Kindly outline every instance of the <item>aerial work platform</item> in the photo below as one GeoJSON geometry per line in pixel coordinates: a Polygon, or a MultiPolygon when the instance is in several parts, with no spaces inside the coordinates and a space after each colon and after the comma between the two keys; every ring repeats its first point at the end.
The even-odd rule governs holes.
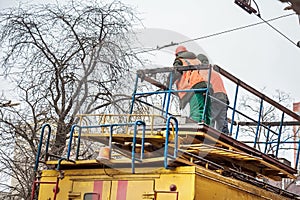
{"type": "MultiPolygon", "coordinates": [[[[221,170],[220,171],[231,168],[239,168],[240,172],[256,177],[265,176],[277,180],[281,180],[281,178],[290,178],[294,179],[297,172],[294,168],[269,155],[264,154],[259,151],[220,132],[204,124],[190,123],[178,127],[178,146],[176,150],[183,165],[196,163],[208,167],[221,170]]],[[[103,165],[108,164],[114,167],[123,166],[131,166],[124,163],[131,164],[132,148],[133,134],[123,133],[112,134],[110,139],[110,134],[85,133],[83,131],[80,136],[82,140],[88,140],[100,143],[108,146],[111,139],[112,145],[110,152],[111,155],[114,150],[116,159],[112,158],[108,160],[100,160],[96,163],[100,164],[104,161],[103,165]]],[[[159,163],[164,161],[164,146],[166,139],[166,128],[162,128],[159,125],[157,130],[154,125],[154,131],[157,134],[145,134],[144,139],[144,158],[140,161],[135,162],[141,165],[155,162],[159,163]]],[[[142,134],[136,134],[136,152],[135,156],[139,158],[141,149],[142,134]]],[[[174,133],[170,132],[171,141],[169,143],[169,151],[174,151],[174,133]]],[[[171,162],[180,162],[179,160],[169,160],[169,165],[176,165],[171,162]]],[[[74,164],[63,160],[61,167],[68,163],[73,166],[74,164]]],[[[78,135],[73,136],[78,137],[78,135]]]]}
{"type": "MultiPolygon", "coordinates": [[[[86,178],[93,181],[104,178],[97,177],[103,173],[116,178],[122,175],[121,180],[136,181],[148,176],[163,177],[171,172],[173,177],[181,176],[182,173],[187,177],[187,171],[181,173],[177,171],[183,167],[193,167],[191,172],[199,182],[186,182],[187,186],[192,183],[191,187],[199,187],[198,184],[205,186],[209,181],[210,189],[204,192],[202,187],[192,198],[201,199],[203,195],[209,198],[214,189],[223,186],[227,188],[227,192],[232,195],[244,196],[244,198],[260,199],[264,195],[268,195],[274,199],[295,199],[299,197],[295,194],[289,193],[259,180],[266,177],[277,181],[283,178],[289,178],[294,179],[297,171],[290,166],[283,163],[277,159],[264,154],[204,124],[190,123],[182,126],[178,126],[177,135],[174,129],[169,129],[169,134],[165,133],[167,128],[157,127],[153,126],[153,130],[147,133],[147,128],[144,129],[146,135],[142,135],[143,129],[137,130],[136,135],[129,133],[104,134],[94,133],[86,133],[82,129],[80,136],[75,131],[73,137],[78,139],[91,141],[95,143],[103,144],[102,148],[107,148],[111,142],[108,157],[99,157],[99,154],[89,159],[74,158],[74,155],[62,160],[50,160],[46,162],[47,166],[54,169],[55,175],[44,174],[45,177],[57,176],[58,171],[64,171],[64,176],[74,176],[73,184],[77,184],[77,179],[82,181],[86,178]],[[250,185],[255,185],[263,189],[252,189],[250,185]],[[239,189],[229,189],[232,187],[237,187],[238,184],[239,189]],[[88,177],[91,173],[98,176],[88,177]],[[85,177],[81,177],[87,172],[89,173],[85,177]],[[217,179],[222,182],[210,181],[217,179]],[[244,190],[247,190],[247,195],[244,194],[244,190]],[[105,170],[101,173],[99,169],[105,170]],[[229,177],[223,180],[223,177],[229,177]],[[236,182],[238,180],[244,183],[236,182]],[[162,170],[164,167],[167,171],[162,170]],[[258,192],[256,195],[254,191],[258,192]]],[[[159,199],[173,199],[169,196],[164,198],[156,198],[159,199]]],[[[236,199],[235,196],[231,196],[231,199],[236,199]]],[[[70,197],[76,193],[70,193],[70,197]]],[[[180,191],[181,197],[184,192],[180,191]]],[[[180,198],[183,199],[187,198],[187,196],[180,198]]],[[[155,199],[151,194],[151,199],[155,199]]],[[[174,183],[179,184],[175,180],[174,183]]]]}
{"type": "MultiPolygon", "coordinates": [[[[269,184],[270,181],[280,181],[284,179],[296,180],[298,171],[300,139],[292,144],[299,146],[295,152],[296,157],[294,165],[281,155],[282,147],[288,142],[284,138],[283,127],[299,125],[300,117],[295,113],[259,92],[219,67],[208,65],[181,68],[166,68],[138,70],[129,113],[85,114],[78,115],[78,124],[72,125],[64,157],[56,157],[50,154],[49,145],[51,129],[49,124],[43,125],[36,161],[35,169],[37,177],[33,184],[34,191],[36,186],[40,186],[39,200],[52,198],[51,193],[52,189],[45,185],[54,183],[55,187],[53,199],[118,199],[119,192],[129,200],[141,199],[164,200],[237,199],[300,199],[298,195],[269,184]],[[173,103],[177,100],[172,99],[177,91],[169,86],[165,86],[159,73],[170,73],[174,70],[204,70],[217,70],[236,85],[236,93],[231,106],[230,129],[229,135],[223,133],[204,123],[196,122],[188,117],[178,114],[172,114],[174,110],[173,103]],[[258,117],[248,116],[241,110],[237,109],[237,94],[240,87],[251,93],[260,100],[258,117]],[[279,122],[263,121],[261,116],[263,103],[268,103],[280,112],[282,117],[279,122]],[[138,85],[142,83],[148,90],[139,90],[138,85]],[[45,133],[49,133],[44,146],[43,139],[45,133]],[[40,170],[42,162],[46,166],[46,170],[40,170]],[[147,99],[156,95],[153,103],[147,99]],[[241,138],[247,133],[246,142],[241,138]],[[243,126],[252,127],[241,131],[243,126]],[[237,121],[242,117],[247,121],[237,121]],[[44,161],[40,160],[44,151],[44,161]]],[[[33,191],[32,199],[37,196],[33,191]]],[[[208,88],[205,93],[209,96],[208,88]]]]}

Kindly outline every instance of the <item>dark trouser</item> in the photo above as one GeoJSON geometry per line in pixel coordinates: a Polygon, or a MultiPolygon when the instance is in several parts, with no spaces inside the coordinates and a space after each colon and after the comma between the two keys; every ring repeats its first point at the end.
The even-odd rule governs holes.
{"type": "Polygon", "coordinates": [[[222,102],[219,101],[221,100],[216,100],[212,98],[211,103],[211,115],[212,119],[211,126],[222,132],[226,134],[230,134],[229,133],[227,118],[227,112],[228,108],[226,103],[222,102]]]}

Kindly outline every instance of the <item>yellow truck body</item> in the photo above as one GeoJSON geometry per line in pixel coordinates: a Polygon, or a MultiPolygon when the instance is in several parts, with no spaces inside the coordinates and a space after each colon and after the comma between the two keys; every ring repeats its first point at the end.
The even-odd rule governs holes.
{"type": "MultiPolygon", "coordinates": [[[[242,200],[246,199],[257,200],[267,199],[278,200],[291,199],[267,190],[258,186],[228,177],[224,177],[217,172],[210,170],[200,166],[181,166],[173,169],[155,168],[144,168],[140,169],[134,174],[130,173],[130,168],[114,169],[84,169],[89,165],[94,167],[97,161],[92,160],[86,163],[71,164],[67,162],[62,162],[62,168],[66,164],[73,165],[84,166],[83,169],[64,169],[63,173],[56,170],[46,170],[42,171],[41,178],[41,182],[56,182],[58,176],[60,178],[58,186],[58,191],[56,199],[81,200],[141,200],[145,199],[152,200],[221,200],[242,200]]],[[[53,199],[55,186],[54,184],[40,184],[38,200],[48,200],[53,199]]]]}

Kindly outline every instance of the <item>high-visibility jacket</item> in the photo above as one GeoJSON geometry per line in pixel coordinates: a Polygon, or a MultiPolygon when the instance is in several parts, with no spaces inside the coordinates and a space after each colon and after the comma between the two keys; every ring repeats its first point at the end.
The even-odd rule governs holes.
{"type": "MultiPolygon", "coordinates": [[[[210,86],[212,87],[212,91],[211,95],[221,101],[227,104],[229,104],[229,100],[227,94],[221,75],[217,72],[215,70],[211,69],[210,86]]],[[[205,81],[208,82],[208,78],[209,74],[208,75],[209,70],[200,70],[201,76],[204,77],[205,81]]]]}
{"type": "MultiPolygon", "coordinates": [[[[219,73],[212,69],[211,68],[211,72],[210,83],[212,87],[214,93],[222,93],[227,94],[226,89],[225,89],[223,81],[219,73]]],[[[203,77],[206,82],[208,82],[209,70],[200,70],[200,73],[202,77],[203,77]]]]}
{"type": "MultiPolygon", "coordinates": [[[[190,89],[195,85],[198,83],[205,81],[204,77],[201,74],[199,70],[192,70],[190,71],[184,71],[180,79],[175,81],[176,87],[177,85],[177,90],[186,90],[190,89]]],[[[182,62],[182,66],[197,65],[201,65],[201,63],[198,59],[176,58],[178,59],[182,62]]],[[[180,99],[184,99],[183,98],[186,94],[186,92],[179,92],[178,95],[180,99]]]]}

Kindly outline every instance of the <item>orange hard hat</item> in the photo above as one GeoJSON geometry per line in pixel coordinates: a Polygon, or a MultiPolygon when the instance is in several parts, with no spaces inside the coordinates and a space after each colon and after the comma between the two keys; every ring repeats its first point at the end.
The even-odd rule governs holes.
{"type": "Polygon", "coordinates": [[[175,51],[175,55],[176,55],[181,52],[187,52],[187,50],[185,46],[178,46],[175,51]]]}

